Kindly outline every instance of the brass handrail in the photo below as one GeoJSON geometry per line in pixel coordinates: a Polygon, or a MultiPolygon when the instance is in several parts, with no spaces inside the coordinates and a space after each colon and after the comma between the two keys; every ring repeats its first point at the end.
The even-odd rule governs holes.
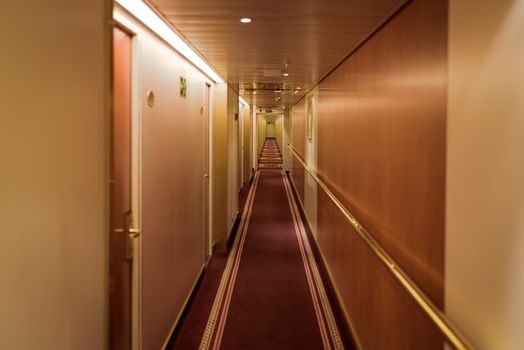
{"type": "Polygon", "coordinates": [[[360,237],[367,245],[375,255],[387,268],[392,274],[397,281],[412,298],[428,318],[432,321],[447,340],[455,349],[461,350],[474,349],[471,344],[444,313],[431,300],[418,286],[365,228],[331,191],[317,175],[304,161],[301,156],[289,143],[288,147],[295,157],[331,200],[351,224],[360,237]]]}

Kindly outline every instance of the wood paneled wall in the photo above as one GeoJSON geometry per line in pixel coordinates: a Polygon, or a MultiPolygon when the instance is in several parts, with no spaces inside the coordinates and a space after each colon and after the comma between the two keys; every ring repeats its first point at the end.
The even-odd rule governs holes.
{"type": "MultiPolygon", "coordinates": [[[[446,129],[447,29],[447,0],[412,0],[318,86],[318,171],[322,179],[431,298],[438,306],[443,307],[445,157],[446,129]]],[[[330,268],[335,283],[360,343],[366,349],[442,349],[442,339],[440,335],[352,230],[350,226],[323,192],[318,192],[318,242],[330,268]]],[[[303,101],[293,109],[294,146],[300,153],[304,134],[303,101]]],[[[298,189],[303,181],[294,168],[294,181],[298,189]]]]}
{"type": "MultiPolygon", "coordinates": [[[[292,144],[294,149],[305,159],[305,119],[306,113],[305,98],[298,103],[298,104],[293,107],[292,114],[292,144]]],[[[301,201],[304,203],[304,191],[305,171],[300,163],[292,155],[292,179],[301,201]]]]}
{"type": "Polygon", "coordinates": [[[257,115],[257,140],[258,144],[257,155],[257,163],[260,156],[266,136],[266,131],[267,125],[264,117],[260,115],[257,115]]]}
{"type": "Polygon", "coordinates": [[[227,203],[226,240],[223,246],[221,242],[219,245],[225,249],[228,239],[237,217],[238,211],[239,196],[238,195],[240,181],[239,176],[239,137],[239,95],[232,87],[228,85],[227,90],[227,131],[226,135],[227,155],[227,203]]]}
{"type": "Polygon", "coordinates": [[[205,251],[205,136],[205,116],[200,113],[200,106],[205,105],[205,88],[209,80],[197,69],[134,19],[129,17],[130,28],[136,35],[137,47],[133,59],[137,65],[141,126],[141,207],[142,211],[141,260],[141,349],[160,349],[169,336],[204,265],[205,251]],[[180,76],[187,79],[187,97],[182,97],[179,93],[180,76]],[[155,102],[153,106],[148,105],[146,98],[149,89],[155,93],[155,102]]]}
{"type": "Polygon", "coordinates": [[[228,181],[227,174],[227,117],[228,113],[227,108],[227,101],[228,87],[226,83],[215,84],[213,121],[212,126],[213,135],[212,144],[212,174],[211,178],[212,184],[212,240],[213,249],[221,251],[226,250],[227,232],[227,197],[228,193],[227,188],[228,181]]]}
{"type": "Polygon", "coordinates": [[[278,116],[275,121],[275,125],[276,141],[278,146],[281,153],[282,155],[283,149],[283,118],[282,116],[278,116]]]}
{"type": "Polygon", "coordinates": [[[252,144],[251,139],[251,128],[252,124],[251,117],[251,108],[247,105],[243,114],[243,177],[243,185],[245,186],[249,185],[249,181],[251,177],[252,173],[252,168],[251,155],[252,153],[251,148],[252,144]]]}

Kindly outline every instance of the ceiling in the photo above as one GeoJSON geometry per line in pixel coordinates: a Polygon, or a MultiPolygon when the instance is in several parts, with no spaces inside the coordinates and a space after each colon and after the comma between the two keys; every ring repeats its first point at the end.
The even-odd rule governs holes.
{"type": "Polygon", "coordinates": [[[314,86],[339,63],[378,25],[406,0],[201,0],[147,0],[151,5],[168,20],[207,61],[250,103],[267,108],[293,105],[307,91],[314,86]],[[240,18],[251,17],[252,23],[242,24],[240,18]],[[288,78],[282,75],[288,73],[288,78]]]}
{"type": "Polygon", "coordinates": [[[275,122],[278,118],[282,116],[282,114],[277,112],[278,113],[257,113],[257,117],[258,116],[262,118],[267,122],[275,122]]]}

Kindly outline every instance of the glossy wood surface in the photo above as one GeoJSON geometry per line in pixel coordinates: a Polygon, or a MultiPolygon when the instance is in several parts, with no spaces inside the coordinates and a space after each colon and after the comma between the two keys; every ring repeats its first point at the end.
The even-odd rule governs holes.
{"type": "MultiPolygon", "coordinates": [[[[305,154],[305,115],[306,110],[305,105],[305,100],[303,100],[293,107],[292,114],[292,144],[294,149],[304,158],[305,154]]],[[[300,163],[296,159],[295,157],[292,157],[292,179],[301,201],[304,203],[304,191],[305,171],[300,163]]]]}
{"type": "Polygon", "coordinates": [[[210,203],[211,196],[210,189],[211,189],[210,182],[210,161],[211,157],[210,152],[210,136],[212,131],[211,116],[211,85],[206,82],[204,89],[204,108],[203,112],[204,122],[204,167],[205,179],[204,194],[205,198],[204,202],[205,230],[205,245],[204,247],[205,253],[206,262],[212,253],[210,232],[211,222],[210,214],[211,210],[210,203]]]}
{"type": "Polygon", "coordinates": [[[109,339],[111,349],[120,350],[131,349],[131,261],[126,258],[127,233],[114,231],[126,229],[128,225],[127,220],[131,210],[131,36],[116,26],[113,30],[113,107],[111,131],[111,156],[110,169],[111,173],[110,196],[110,269],[109,302],[110,306],[109,325],[109,339]]]}
{"type": "Polygon", "coordinates": [[[243,173],[243,177],[242,181],[244,186],[247,186],[251,177],[252,171],[252,165],[250,161],[251,149],[252,142],[251,141],[251,129],[252,123],[251,110],[249,106],[246,106],[243,115],[243,173]]]}
{"type": "Polygon", "coordinates": [[[318,191],[318,208],[317,239],[330,270],[338,292],[348,315],[354,332],[362,349],[432,349],[437,350],[443,348],[443,338],[431,322],[408,296],[387,270],[357,234],[323,191],[318,191]]]}
{"type": "MultiPolygon", "coordinates": [[[[438,306],[443,308],[444,242],[444,210],[446,111],[447,9],[447,2],[442,0],[413,0],[320,84],[318,100],[318,170],[321,178],[438,306]]],[[[319,190],[318,205],[318,240],[361,344],[366,349],[442,349],[442,338],[362,242],[325,195],[319,190]]]]}
{"type": "Polygon", "coordinates": [[[214,250],[226,250],[227,228],[227,114],[227,102],[228,86],[224,83],[214,85],[214,94],[212,130],[213,130],[212,141],[212,197],[212,246],[214,250]]]}
{"type": "Polygon", "coordinates": [[[169,335],[204,264],[205,244],[205,141],[205,116],[200,113],[200,107],[205,105],[205,77],[171,49],[147,33],[139,32],[140,50],[142,145],[142,336],[142,349],[160,349],[169,335]],[[187,97],[179,96],[180,76],[187,78],[187,97]],[[147,104],[146,97],[149,90],[155,93],[155,104],[151,107],[147,104]]]}

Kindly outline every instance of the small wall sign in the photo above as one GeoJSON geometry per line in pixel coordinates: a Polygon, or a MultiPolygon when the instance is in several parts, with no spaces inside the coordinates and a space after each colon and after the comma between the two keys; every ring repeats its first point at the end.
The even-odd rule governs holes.
{"type": "Polygon", "coordinates": [[[187,82],[185,78],[184,77],[180,77],[180,96],[185,97],[186,97],[187,93],[187,82]]]}

